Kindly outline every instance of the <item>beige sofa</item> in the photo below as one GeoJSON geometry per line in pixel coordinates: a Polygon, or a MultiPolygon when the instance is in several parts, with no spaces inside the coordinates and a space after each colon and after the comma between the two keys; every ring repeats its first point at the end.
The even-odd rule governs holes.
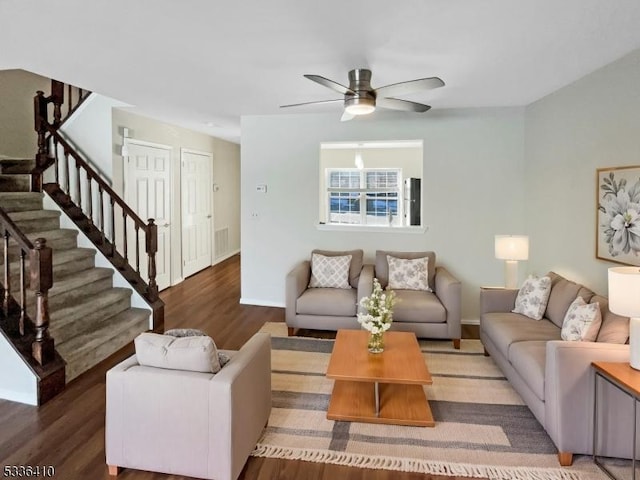
{"type": "Polygon", "coordinates": [[[106,427],[106,460],[111,475],[118,474],[118,467],[123,467],[184,476],[221,480],[236,480],[250,453],[254,448],[267,422],[271,409],[271,351],[269,334],[257,333],[238,352],[222,351],[232,358],[217,374],[140,366],[134,355],[107,372],[106,427]]]}
{"type": "MultiPolygon", "coordinates": [[[[545,429],[557,447],[561,465],[571,465],[573,454],[592,454],[593,428],[594,373],[590,363],[597,361],[624,362],[629,360],[628,331],[628,319],[609,312],[607,299],[580,285],[551,272],[552,287],[544,318],[537,321],[520,314],[512,313],[518,291],[513,289],[481,289],[480,337],[484,347],[545,429]],[[561,340],[561,326],[569,306],[579,294],[588,303],[599,302],[603,321],[596,342],[570,342],[561,340]]],[[[598,405],[602,424],[599,431],[604,433],[599,441],[598,453],[611,457],[631,458],[631,425],[629,421],[630,403],[627,396],[605,384],[599,391],[598,405]]]]}

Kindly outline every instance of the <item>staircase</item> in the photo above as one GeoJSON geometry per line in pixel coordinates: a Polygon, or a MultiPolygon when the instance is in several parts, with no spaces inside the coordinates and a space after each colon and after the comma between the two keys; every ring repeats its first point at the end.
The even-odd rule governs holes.
{"type": "MultiPolygon", "coordinates": [[[[34,167],[34,160],[0,159],[0,206],[32,243],[37,238],[46,238],[48,247],[53,249],[53,285],[48,294],[49,318],[49,334],[55,341],[56,350],[66,363],[66,379],[67,383],[129,343],[140,333],[149,329],[150,310],[131,307],[131,290],[127,288],[117,288],[113,286],[113,269],[95,267],[96,249],[77,247],[78,230],[60,228],[60,212],[43,209],[43,193],[30,191],[32,185],[31,172],[34,167]]],[[[20,283],[20,255],[18,246],[14,244],[9,249],[10,276],[12,286],[20,283]]],[[[35,319],[36,299],[35,292],[29,288],[26,299],[26,312],[29,318],[35,319]]],[[[0,258],[0,265],[4,265],[4,260],[0,258]]]]}

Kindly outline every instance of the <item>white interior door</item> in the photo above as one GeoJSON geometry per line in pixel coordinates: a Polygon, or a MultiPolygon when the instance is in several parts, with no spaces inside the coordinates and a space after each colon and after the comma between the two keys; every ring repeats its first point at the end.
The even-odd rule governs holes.
{"type": "MultiPolygon", "coordinates": [[[[156,281],[160,290],[170,286],[171,244],[171,206],[170,202],[171,182],[170,170],[171,164],[171,148],[164,146],[129,140],[127,140],[128,154],[125,170],[125,201],[145,222],[152,217],[158,227],[158,250],[156,256],[156,281]]],[[[148,261],[145,251],[144,236],[140,242],[140,272],[143,279],[148,280],[148,261]]],[[[135,251],[135,236],[128,234],[129,251],[135,251]]]]}
{"type": "Polygon", "coordinates": [[[182,239],[183,276],[186,277],[212,265],[212,243],[211,239],[212,223],[212,199],[211,195],[212,185],[212,167],[213,159],[212,154],[182,149],[181,187],[182,239]]]}

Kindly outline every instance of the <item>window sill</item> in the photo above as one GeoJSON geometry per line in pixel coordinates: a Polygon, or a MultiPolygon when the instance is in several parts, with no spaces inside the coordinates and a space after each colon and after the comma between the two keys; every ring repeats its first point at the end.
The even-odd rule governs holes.
{"type": "Polygon", "coordinates": [[[390,233],[395,234],[395,233],[408,234],[424,234],[428,229],[428,227],[422,226],[408,226],[392,227],[378,226],[356,225],[345,225],[317,224],[316,227],[318,231],[331,231],[354,232],[390,233]]]}

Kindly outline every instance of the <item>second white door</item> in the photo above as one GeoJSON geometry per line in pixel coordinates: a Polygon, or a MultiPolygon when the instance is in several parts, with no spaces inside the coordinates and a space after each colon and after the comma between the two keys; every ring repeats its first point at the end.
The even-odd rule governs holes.
{"type": "Polygon", "coordinates": [[[182,203],[182,242],[183,276],[184,278],[212,265],[212,243],[211,239],[212,223],[212,171],[213,159],[212,154],[208,153],[182,149],[181,153],[182,161],[181,179],[182,203]]]}

